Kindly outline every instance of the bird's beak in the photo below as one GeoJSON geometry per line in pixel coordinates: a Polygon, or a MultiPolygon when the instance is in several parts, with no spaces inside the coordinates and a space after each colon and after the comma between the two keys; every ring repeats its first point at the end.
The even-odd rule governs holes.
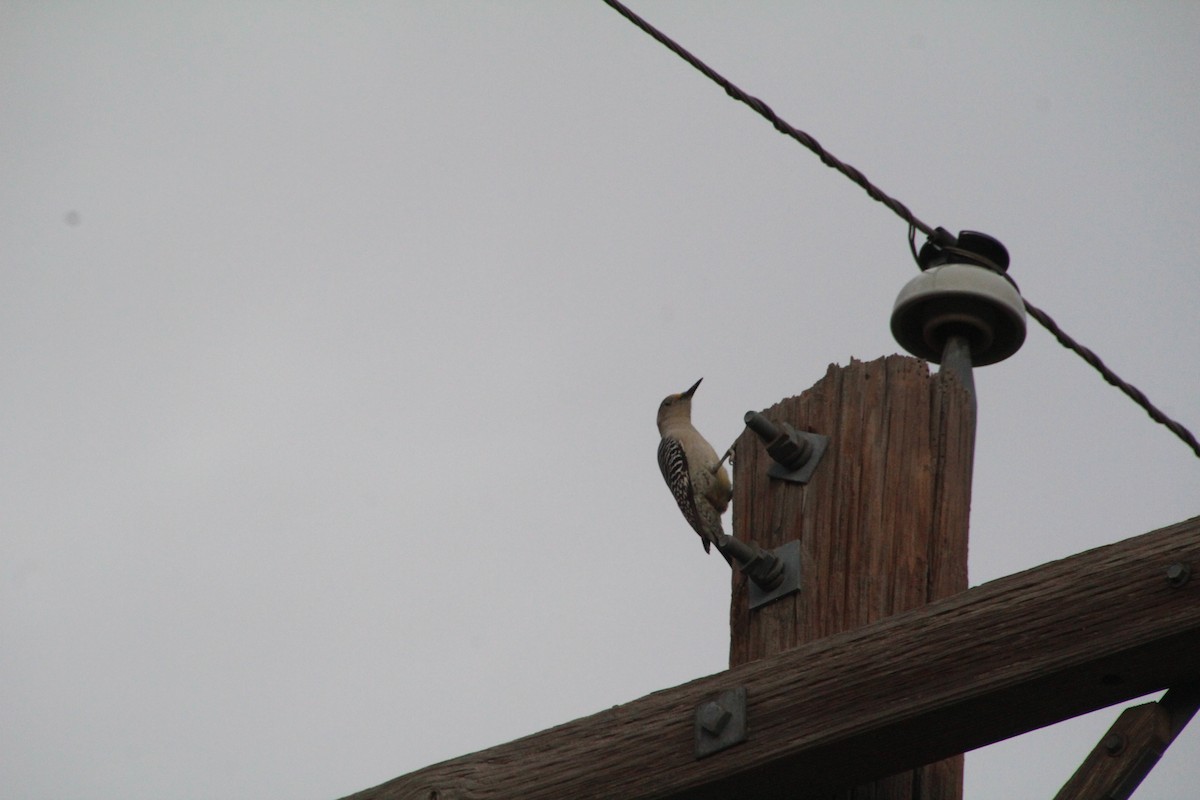
{"type": "Polygon", "coordinates": [[[703,378],[696,381],[690,388],[681,394],[681,398],[691,398],[700,384],[703,378]]]}

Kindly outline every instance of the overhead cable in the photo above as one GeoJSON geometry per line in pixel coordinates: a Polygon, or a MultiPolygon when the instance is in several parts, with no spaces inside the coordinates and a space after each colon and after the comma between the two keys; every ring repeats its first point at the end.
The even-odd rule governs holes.
{"type": "MultiPolygon", "coordinates": [[[[769,121],[776,130],[795,140],[816,154],[824,164],[836,170],[866,191],[871,198],[885,205],[908,224],[910,231],[919,230],[929,236],[935,236],[935,229],[919,219],[900,201],[888,195],[868,180],[861,171],[835,157],[807,133],[794,127],[781,118],[763,101],[745,92],[648,22],[617,0],[603,0],[606,4],[725,90],[730,97],[745,104],[769,121]]],[[[1165,426],[1190,447],[1196,456],[1200,458],[1200,443],[1186,427],[1168,417],[1148,400],[1144,393],[1118,376],[1100,360],[1096,354],[1064,332],[1050,316],[1022,298],[1026,311],[1055,337],[1060,344],[1075,353],[1100,373],[1107,382],[1119,389],[1146,411],[1153,420],[1165,426]]],[[[910,245],[915,253],[915,245],[910,234],[910,245]]]]}

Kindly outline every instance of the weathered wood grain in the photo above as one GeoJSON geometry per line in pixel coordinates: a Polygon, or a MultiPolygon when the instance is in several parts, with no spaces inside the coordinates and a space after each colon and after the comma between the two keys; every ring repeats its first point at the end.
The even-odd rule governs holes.
{"type": "MultiPolygon", "coordinates": [[[[737,443],[734,470],[734,535],[772,549],[798,538],[802,553],[803,591],[752,611],[748,608],[745,577],[736,572],[733,580],[730,663],[733,667],[963,591],[967,586],[967,545],[974,437],[974,406],[971,396],[952,374],[931,374],[925,362],[905,356],[891,356],[868,362],[853,360],[847,367],[833,365],[815,386],[762,412],[770,420],[831,437],[828,450],[809,483],[802,485],[773,480],[766,474],[772,460],[754,433],[746,430],[737,443]]],[[[962,793],[963,759],[958,756],[837,795],[840,800],[957,800],[962,793]]]]}
{"type": "Polygon", "coordinates": [[[500,798],[596,800],[670,798],[701,800],[736,797],[776,800],[821,797],[834,790],[904,770],[1164,688],[1200,680],[1200,578],[1176,587],[1164,577],[1167,566],[1178,561],[1200,567],[1200,517],[985,584],[932,604],[822,639],[483,751],[434,765],[351,796],[357,800],[466,800],[500,798]],[[693,711],[705,698],[737,685],[748,687],[748,741],[699,761],[693,757],[693,711]]]}

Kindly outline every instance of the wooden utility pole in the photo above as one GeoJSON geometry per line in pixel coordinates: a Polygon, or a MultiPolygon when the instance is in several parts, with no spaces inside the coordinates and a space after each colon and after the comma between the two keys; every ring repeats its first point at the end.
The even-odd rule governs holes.
{"type": "MultiPolygon", "coordinates": [[[[853,361],[846,367],[831,366],[825,377],[809,390],[762,412],[771,422],[830,437],[827,451],[807,485],[767,477],[772,460],[754,433],[748,429],[735,445],[733,523],[735,536],[772,550],[798,538],[801,552],[801,591],[750,610],[745,576],[735,571],[732,591],[730,668],[739,666],[840,632],[852,630],[967,589],[967,545],[975,419],[973,397],[952,372],[931,374],[924,360],[894,355],[867,363],[853,361]]],[[[842,793],[836,797],[881,800],[958,800],[962,795],[963,759],[960,755],[842,793]]]]}

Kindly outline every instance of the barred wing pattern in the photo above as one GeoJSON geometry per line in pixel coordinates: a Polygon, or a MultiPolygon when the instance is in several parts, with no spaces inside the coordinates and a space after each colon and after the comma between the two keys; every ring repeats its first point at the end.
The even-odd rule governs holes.
{"type": "Polygon", "coordinates": [[[707,532],[705,522],[697,505],[697,490],[704,488],[694,486],[685,451],[679,440],[664,436],[660,441],[657,454],[659,466],[663,476],[687,522],[700,535],[705,551],[710,553],[710,541],[711,533],[707,532]]]}

